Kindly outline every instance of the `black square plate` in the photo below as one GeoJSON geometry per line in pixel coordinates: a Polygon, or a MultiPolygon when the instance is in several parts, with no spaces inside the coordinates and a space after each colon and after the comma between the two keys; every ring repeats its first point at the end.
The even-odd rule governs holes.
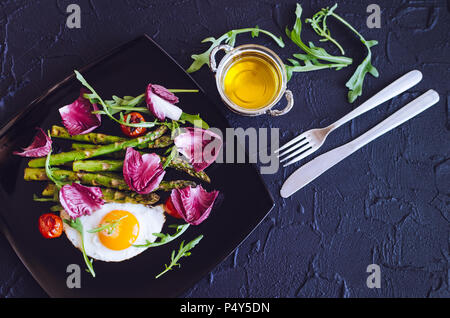
{"type": "MultiPolygon", "coordinates": [[[[39,233],[37,223],[39,215],[48,212],[49,205],[32,201],[32,195],[42,190],[43,184],[23,181],[23,172],[28,160],[12,155],[12,151],[29,144],[35,134],[35,127],[49,128],[52,124],[60,123],[58,108],[78,98],[80,83],[72,75],[50,89],[0,130],[0,227],[19,257],[44,290],[52,297],[172,297],[180,295],[227,257],[252,231],[273,208],[273,199],[263,183],[259,174],[252,164],[214,164],[206,170],[212,179],[211,188],[219,189],[223,196],[221,202],[214,208],[209,219],[197,227],[191,226],[183,236],[170,244],[150,249],[130,260],[118,263],[93,262],[97,277],[93,278],[82,270],[81,289],[69,289],[66,284],[67,276],[66,270],[69,264],[79,264],[81,268],[85,268],[81,253],[71,245],[64,235],[60,239],[46,240],[39,233]],[[154,278],[169,261],[172,250],[178,248],[181,240],[189,241],[201,234],[205,236],[190,256],[181,260],[182,267],[169,272],[158,279],[154,278]]],[[[156,83],[172,88],[199,89],[201,93],[180,95],[180,105],[187,113],[200,113],[209,124],[224,131],[228,124],[195,81],[165,52],[147,36],[143,36],[122,46],[80,70],[88,81],[100,95],[108,99],[113,95],[123,96],[130,95],[136,96],[142,93],[149,82],[156,83]]],[[[120,131],[105,117],[101,129],[114,129],[115,134],[120,131]]],[[[167,219],[163,232],[167,233],[167,223],[175,223],[173,219],[167,219]]]]}

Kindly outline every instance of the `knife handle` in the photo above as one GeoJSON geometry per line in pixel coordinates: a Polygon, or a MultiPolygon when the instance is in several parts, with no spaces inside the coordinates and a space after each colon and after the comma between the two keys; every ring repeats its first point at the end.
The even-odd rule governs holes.
{"type": "Polygon", "coordinates": [[[357,150],[380,136],[402,124],[430,107],[439,101],[439,96],[437,92],[431,89],[412,101],[389,117],[371,129],[348,144],[348,145],[352,150],[352,152],[357,150]]]}
{"type": "Polygon", "coordinates": [[[423,75],[419,70],[414,70],[407,73],[393,82],[355,109],[334,123],[330,126],[333,130],[339,127],[345,123],[368,111],[385,102],[406,91],[414,86],[419,83],[422,79],[423,75]]]}

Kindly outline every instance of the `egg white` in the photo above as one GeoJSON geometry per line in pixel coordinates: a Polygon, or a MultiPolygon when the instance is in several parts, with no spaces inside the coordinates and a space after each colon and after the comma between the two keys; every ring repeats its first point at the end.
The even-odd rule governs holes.
{"type": "MultiPolygon", "coordinates": [[[[88,231],[99,227],[101,221],[105,215],[114,210],[122,210],[127,211],[134,215],[138,221],[139,225],[139,233],[137,238],[133,245],[141,245],[146,243],[146,241],[154,242],[157,238],[152,233],[160,233],[165,221],[165,214],[162,206],[149,207],[140,204],[122,203],[106,203],[98,210],[88,216],[83,216],[79,218],[83,226],[84,238],[84,246],[87,256],[94,259],[107,262],[120,262],[131,258],[145,251],[148,248],[131,246],[123,250],[112,250],[103,245],[100,240],[97,233],[89,233],[88,231]]],[[[64,230],[67,237],[75,247],[81,250],[81,236],[79,232],[68,225],[64,223],[64,230]]],[[[70,219],[69,215],[65,211],[61,211],[61,217],[64,219],[70,219]]]]}

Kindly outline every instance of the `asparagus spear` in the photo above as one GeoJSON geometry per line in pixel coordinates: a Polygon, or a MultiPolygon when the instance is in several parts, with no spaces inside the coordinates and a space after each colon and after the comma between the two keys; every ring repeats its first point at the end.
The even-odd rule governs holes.
{"type": "MultiPolygon", "coordinates": [[[[165,126],[161,126],[144,136],[133,139],[101,146],[92,149],[84,150],[73,150],[73,151],[56,154],[51,156],[50,165],[54,166],[61,165],[68,162],[90,158],[104,155],[122,150],[124,150],[129,147],[136,147],[142,145],[146,145],[150,142],[162,136],[166,132],[168,128],[165,126]]],[[[37,158],[29,161],[28,166],[34,168],[45,167],[46,158],[37,158]]]]}
{"type": "Polygon", "coordinates": [[[122,171],[123,167],[123,160],[83,160],[79,161],[73,161],[73,171],[97,172],[106,171],[122,171]]]}
{"type": "MultiPolygon", "coordinates": [[[[106,202],[127,203],[131,203],[148,205],[152,205],[158,202],[160,198],[157,194],[153,193],[147,194],[148,195],[143,195],[132,192],[127,191],[125,192],[112,189],[102,189],[103,198],[106,202]]],[[[43,196],[53,196],[57,190],[56,186],[52,183],[49,183],[42,193],[43,196]]]]}
{"type": "MultiPolygon", "coordinates": [[[[121,142],[129,140],[128,138],[120,137],[112,135],[108,135],[99,133],[90,133],[82,135],[70,135],[68,131],[63,127],[58,126],[54,125],[51,130],[51,137],[60,138],[80,142],[86,142],[90,144],[76,144],[77,146],[72,149],[79,150],[91,148],[100,145],[106,145],[118,142],[121,142]],[[86,147],[82,147],[81,145],[86,145],[86,147]]],[[[169,136],[163,136],[145,145],[137,146],[141,149],[148,148],[154,149],[155,148],[164,148],[171,145],[173,142],[169,136]]]]}
{"type": "MultiPolygon", "coordinates": [[[[73,171],[99,172],[104,171],[122,171],[123,167],[123,160],[84,160],[80,161],[73,161],[73,171]]],[[[169,163],[168,167],[184,172],[192,176],[209,183],[210,179],[206,173],[202,171],[196,172],[190,164],[184,160],[179,158],[175,158],[169,163]]],[[[165,162],[166,158],[161,156],[161,162],[165,162]]]]}
{"type": "MultiPolygon", "coordinates": [[[[165,148],[172,145],[173,141],[170,136],[166,135],[148,143],[147,148],[151,149],[164,148],[165,148]]],[[[72,145],[72,149],[75,150],[80,150],[91,149],[99,147],[98,145],[94,144],[77,143],[73,143],[72,145]]],[[[117,152],[117,154],[121,154],[123,158],[125,154],[125,152],[117,152]]],[[[112,154],[108,154],[108,156],[110,155],[112,154]]],[[[113,154],[116,155],[116,153],[113,154]]]]}
{"type": "MultiPolygon", "coordinates": [[[[58,179],[70,182],[79,182],[86,185],[95,186],[101,186],[121,190],[126,190],[130,191],[130,189],[122,177],[111,173],[91,173],[75,172],[67,170],[63,170],[55,169],[53,172],[54,177],[58,178],[58,179]]],[[[162,181],[157,190],[166,191],[170,191],[176,188],[184,188],[190,186],[196,186],[195,182],[184,180],[176,180],[174,181],[162,181]]],[[[44,169],[36,168],[25,168],[24,181],[47,181],[49,180],[44,169]]]]}
{"type": "Polygon", "coordinates": [[[74,141],[78,141],[101,145],[106,145],[118,142],[122,142],[128,140],[127,138],[102,134],[100,133],[91,133],[80,135],[70,135],[67,130],[63,127],[53,125],[50,133],[52,137],[66,139],[74,141]]]}

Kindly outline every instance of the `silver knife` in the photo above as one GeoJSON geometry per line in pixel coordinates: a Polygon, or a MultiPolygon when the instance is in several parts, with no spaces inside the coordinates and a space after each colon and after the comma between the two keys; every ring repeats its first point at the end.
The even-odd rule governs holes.
{"type": "Polygon", "coordinates": [[[402,124],[435,104],[439,101],[439,96],[437,92],[433,90],[428,90],[427,92],[415,99],[383,121],[362,135],[350,142],[317,157],[299,168],[286,180],[281,189],[280,193],[283,198],[287,198],[312,181],[326,171],[341,161],[378,137],[402,124]]]}

